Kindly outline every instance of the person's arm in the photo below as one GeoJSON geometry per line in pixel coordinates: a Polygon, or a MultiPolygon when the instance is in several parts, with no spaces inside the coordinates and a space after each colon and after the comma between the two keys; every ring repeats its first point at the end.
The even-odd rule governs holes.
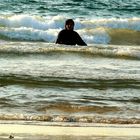
{"type": "Polygon", "coordinates": [[[59,32],[56,42],[56,44],[61,44],[60,38],[60,34],[59,32]]]}
{"type": "Polygon", "coordinates": [[[62,40],[62,34],[61,36],[62,32],[60,31],[57,38],[56,43],[57,44],[62,44],[63,43],[62,40]]]}
{"type": "Polygon", "coordinates": [[[77,37],[77,45],[83,46],[87,46],[87,45],[76,31],[77,37]]]}

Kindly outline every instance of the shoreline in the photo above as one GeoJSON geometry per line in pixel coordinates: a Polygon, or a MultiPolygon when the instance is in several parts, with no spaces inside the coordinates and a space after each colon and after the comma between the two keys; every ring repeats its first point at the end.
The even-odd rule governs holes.
{"type": "Polygon", "coordinates": [[[140,138],[140,124],[128,124],[123,125],[119,124],[92,124],[91,126],[87,126],[84,123],[76,126],[77,125],[68,125],[67,123],[63,123],[63,125],[60,125],[58,122],[58,125],[51,123],[49,124],[41,122],[40,124],[38,123],[33,123],[25,124],[18,122],[11,123],[11,122],[6,123],[6,121],[1,121],[0,124],[0,138],[3,139],[3,140],[8,138],[11,139],[10,136],[12,136],[17,139],[26,138],[28,138],[29,139],[34,137],[34,139],[43,139],[49,136],[50,137],[65,137],[64,140],[70,139],[66,137],[72,136],[70,137],[78,137],[82,139],[82,137],[86,137],[87,140],[93,139],[95,137],[136,137],[140,138]]]}

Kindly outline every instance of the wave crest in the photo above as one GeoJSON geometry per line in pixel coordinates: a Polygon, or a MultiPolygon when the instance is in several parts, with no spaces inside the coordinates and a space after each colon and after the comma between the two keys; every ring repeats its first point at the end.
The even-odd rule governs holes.
{"type": "MultiPolygon", "coordinates": [[[[139,39],[140,23],[140,18],[130,18],[122,19],[118,18],[94,19],[82,19],[76,18],[75,21],[75,29],[82,37],[87,44],[119,44],[120,42],[124,45],[128,45],[128,40],[131,44],[136,45],[140,45],[139,39]],[[125,34],[125,39],[123,35],[122,37],[121,35],[121,42],[117,37],[119,36],[114,33],[122,35],[119,33],[125,34]],[[134,39],[130,39],[130,34],[132,38],[134,39]],[[128,31],[129,30],[131,32],[126,32],[126,30],[128,31]],[[114,41],[118,40],[118,42],[117,43],[114,41]],[[122,40],[126,40],[125,42],[122,40]]],[[[5,39],[15,40],[38,41],[43,41],[47,42],[54,43],[58,34],[60,30],[64,28],[64,23],[66,19],[65,17],[61,16],[52,16],[54,17],[49,16],[45,18],[37,16],[23,15],[14,15],[10,16],[0,16],[0,39],[3,39],[5,36],[5,39]]]]}

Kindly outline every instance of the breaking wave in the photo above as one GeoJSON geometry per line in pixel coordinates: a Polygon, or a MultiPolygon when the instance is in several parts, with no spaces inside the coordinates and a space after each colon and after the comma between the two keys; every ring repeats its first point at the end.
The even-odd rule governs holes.
{"type": "MultiPolygon", "coordinates": [[[[123,18],[125,19],[117,18],[95,19],[85,19],[75,18],[75,29],[81,36],[87,44],[108,44],[129,45],[140,45],[139,37],[140,35],[140,18],[132,17],[134,18],[123,18]]],[[[8,40],[29,41],[42,41],[46,42],[53,43],[56,41],[57,34],[58,34],[60,30],[64,28],[64,23],[66,19],[65,17],[61,16],[52,16],[54,17],[49,16],[45,18],[37,16],[25,15],[11,15],[7,16],[1,15],[0,18],[0,39],[8,40]]]]}
{"type": "Polygon", "coordinates": [[[140,59],[140,47],[138,46],[131,46],[113,45],[98,45],[94,44],[87,47],[74,46],[60,45],[51,44],[38,42],[37,43],[25,42],[12,42],[8,43],[5,42],[1,43],[0,52],[0,54],[14,54],[18,55],[18,54],[22,55],[31,54],[46,54],[51,52],[54,53],[62,53],[66,52],[71,53],[76,53],[88,55],[96,56],[111,57],[125,58],[132,59],[130,58],[140,59]]]}

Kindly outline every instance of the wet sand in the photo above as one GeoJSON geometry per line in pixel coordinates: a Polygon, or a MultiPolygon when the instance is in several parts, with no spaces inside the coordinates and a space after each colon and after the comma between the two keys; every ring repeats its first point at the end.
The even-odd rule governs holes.
{"type": "Polygon", "coordinates": [[[4,124],[0,124],[0,138],[1,140],[10,139],[36,139],[41,140],[45,139],[50,140],[48,139],[59,140],[70,140],[74,139],[81,140],[87,139],[86,140],[102,139],[106,138],[108,140],[112,139],[112,138],[117,140],[118,139],[136,139],[140,138],[140,125],[111,125],[99,124],[91,126],[86,127],[84,126],[50,126],[44,125],[20,124],[6,124],[2,123],[4,124]]]}

